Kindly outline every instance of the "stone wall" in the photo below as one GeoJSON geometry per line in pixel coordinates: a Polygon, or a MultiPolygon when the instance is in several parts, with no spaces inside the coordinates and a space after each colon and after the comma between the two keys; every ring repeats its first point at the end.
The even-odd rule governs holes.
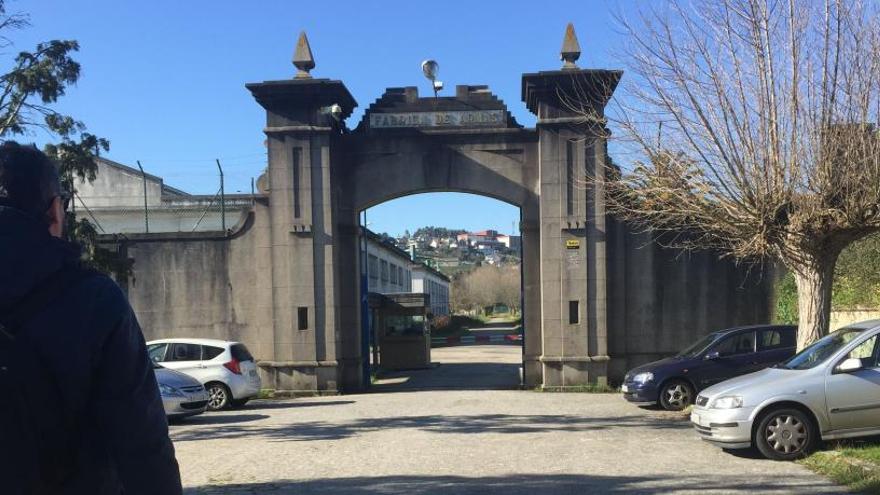
{"type": "Polygon", "coordinates": [[[833,331],[851,324],[867,320],[880,319],[880,309],[874,308],[859,308],[855,309],[836,310],[831,312],[829,328],[833,331]]]}
{"type": "Polygon", "coordinates": [[[608,312],[610,368],[609,381],[619,382],[627,370],[641,364],[675,354],[709,332],[739,325],[771,322],[772,317],[774,272],[771,266],[757,267],[738,266],[729,259],[720,259],[715,252],[684,252],[664,248],[653,242],[650,235],[636,232],[619,222],[608,221],[608,312]]]}
{"type": "MultiPolygon", "coordinates": [[[[608,297],[609,381],[616,382],[630,367],[676,353],[707,332],[736,325],[769,321],[772,313],[772,282],[774,276],[770,268],[749,270],[711,253],[682,253],[655,245],[647,234],[633,234],[626,226],[608,221],[608,297]]],[[[133,236],[127,243],[128,255],[135,260],[133,277],[128,287],[129,298],[148,340],[175,337],[217,338],[244,342],[259,361],[276,360],[276,346],[291,338],[274,335],[272,309],[273,299],[267,229],[258,225],[268,215],[265,206],[258,204],[243,227],[228,238],[200,234],[165,237],[158,235],[133,236]]],[[[291,390],[307,390],[316,388],[308,376],[276,376],[263,369],[264,387],[291,390]]],[[[872,315],[860,315],[857,319],[866,319],[872,315]]]]}

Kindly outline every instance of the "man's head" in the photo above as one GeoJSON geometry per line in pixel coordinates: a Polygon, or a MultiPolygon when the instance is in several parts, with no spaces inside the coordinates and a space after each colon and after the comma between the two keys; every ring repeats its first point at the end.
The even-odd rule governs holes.
{"type": "Polygon", "coordinates": [[[0,206],[15,208],[45,222],[51,235],[61,237],[65,220],[66,201],[63,196],[56,165],[43,153],[32,146],[23,146],[13,141],[7,141],[0,144],[0,206]]]}

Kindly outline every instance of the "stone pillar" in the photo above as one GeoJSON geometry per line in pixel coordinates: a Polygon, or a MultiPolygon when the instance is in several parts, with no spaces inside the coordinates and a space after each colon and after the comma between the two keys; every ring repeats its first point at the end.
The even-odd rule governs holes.
{"type": "Polygon", "coordinates": [[[604,172],[606,130],[604,126],[604,108],[622,73],[618,71],[576,69],[571,60],[567,69],[523,75],[522,97],[530,111],[537,114],[540,219],[540,252],[541,314],[543,383],[545,387],[570,386],[605,382],[607,375],[607,346],[605,256],[605,207],[603,186],[587,177],[601,177],[604,172]]]}
{"type": "Polygon", "coordinates": [[[269,196],[273,308],[274,358],[260,364],[274,382],[265,384],[279,391],[300,392],[337,391],[339,387],[338,338],[341,292],[338,261],[340,253],[333,240],[338,233],[333,171],[341,153],[337,142],[341,129],[340,123],[357,104],[341,81],[311,78],[305,70],[296,79],[249,84],[247,88],[267,113],[268,168],[266,186],[269,196]]]}

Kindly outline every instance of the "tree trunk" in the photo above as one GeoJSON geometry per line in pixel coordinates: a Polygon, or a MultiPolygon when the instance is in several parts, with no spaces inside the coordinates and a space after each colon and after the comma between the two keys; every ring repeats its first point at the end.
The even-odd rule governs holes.
{"type": "Polygon", "coordinates": [[[829,260],[816,260],[793,269],[798,295],[798,330],[797,347],[798,351],[827,334],[829,329],[834,269],[836,256],[829,260]]]}

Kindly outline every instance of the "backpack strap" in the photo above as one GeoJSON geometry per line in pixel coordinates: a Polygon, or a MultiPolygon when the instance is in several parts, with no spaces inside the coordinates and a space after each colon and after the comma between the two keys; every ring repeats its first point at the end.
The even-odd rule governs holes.
{"type": "Polygon", "coordinates": [[[67,265],[51,275],[40,283],[15,305],[13,310],[4,314],[0,314],[0,336],[10,341],[14,341],[18,330],[29,320],[35,316],[58,298],[68,289],[78,282],[95,274],[93,270],[86,269],[76,265],[67,265]]]}

